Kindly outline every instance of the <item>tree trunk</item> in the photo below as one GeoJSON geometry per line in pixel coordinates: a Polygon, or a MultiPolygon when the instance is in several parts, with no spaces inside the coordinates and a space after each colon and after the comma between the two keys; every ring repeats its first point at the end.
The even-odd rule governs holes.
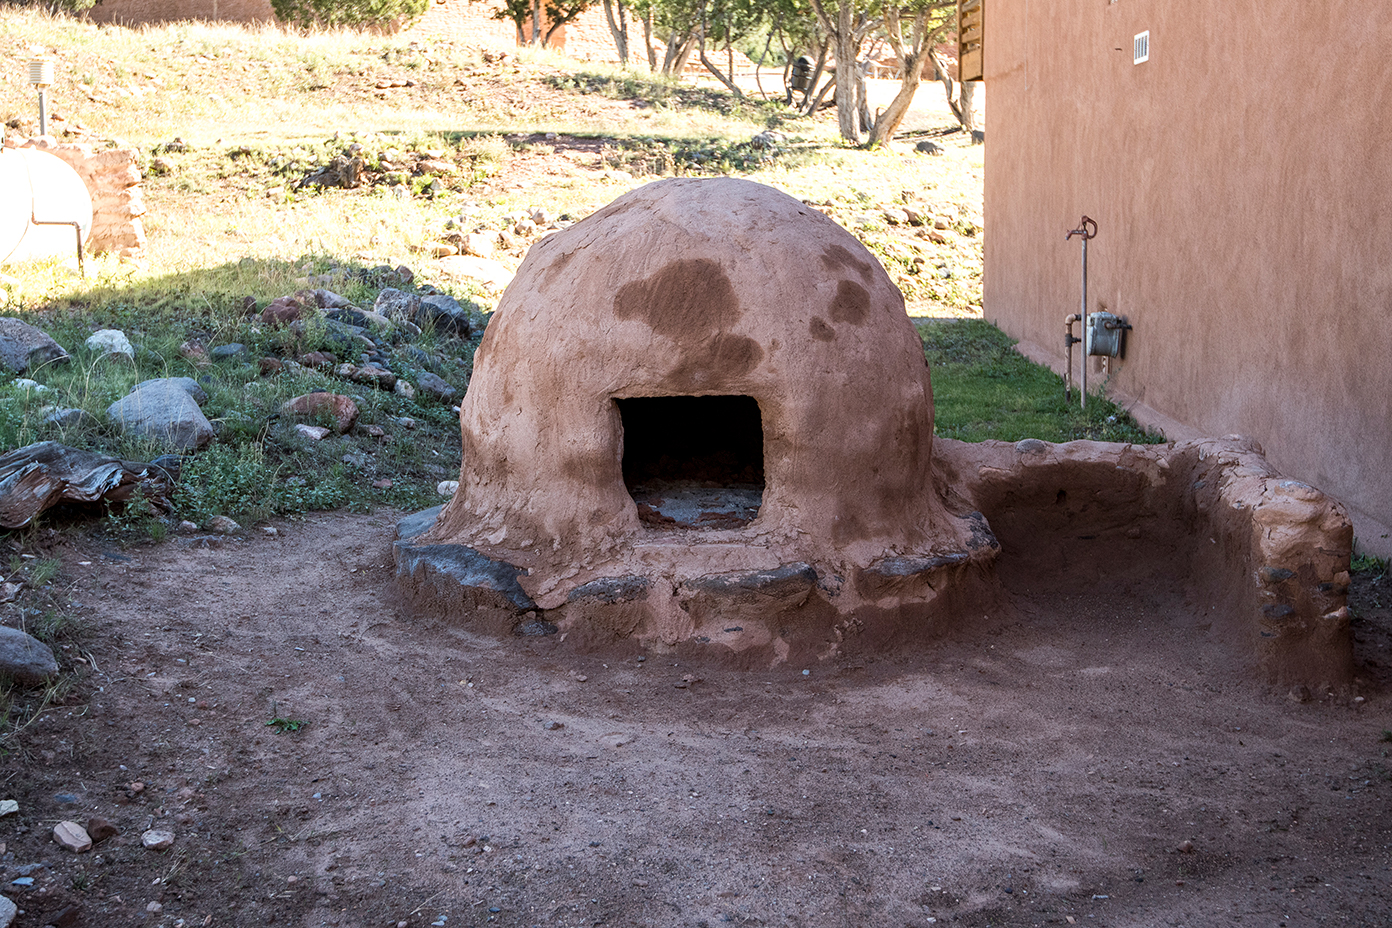
{"type": "Polygon", "coordinates": [[[628,30],[623,0],[604,0],[603,4],[608,25],[622,66],[626,68],[629,66],[629,53],[628,30]],[[617,17],[614,9],[617,5],[617,17]]]}
{"type": "Polygon", "coordinates": [[[663,76],[670,77],[674,75],[679,76],[683,71],[690,55],[696,44],[698,37],[693,30],[684,34],[673,33],[669,41],[661,72],[663,76]]]}
{"type": "Polygon", "coordinates": [[[860,119],[860,129],[862,133],[869,132],[873,127],[875,120],[871,113],[868,101],[868,95],[866,85],[866,73],[870,65],[869,60],[858,63],[855,71],[858,85],[857,91],[860,119]]]}
{"type": "Polygon", "coordinates": [[[921,85],[922,65],[921,56],[911,56],[906,60],[902,60],[904,75],[899,90],[888,106],[877,118],[867,143],[872,146],[884,145],[890,142],[910,107],[917,89],[921,85]]]}
{"type": "MultiPolygon", "coordinates": [[[[762,87],[761,72],[763,66],[768,57],[774,33],[774,29],[780,28],[780,21],[776,19],[773,29],[771,29],[767,38],[765,47],[758,62],[755,65],[755,72],[756,86],[759,92],[761,99],[768,100],[768,95],[762,87]]],[[[785,63],[785,85],[786,83],[787,66],[785,63]]],[[[791,92],[789,92],[789,106],[791,103],[791,92]]]]}
{"type": "Polygon", "coordinates": [[[826,95],[829,91],[834,91],[836,84],[834,74],[824,85],[814,98],[810,100],[804,111],[804,115],[810,115],[814,113],[823,106],[823,102],[826,95]]]}
{"type": "Polygon", "coordinates": [[[978,82],[974,81],[960,82],[959,95],[959,120],[964,129],[969,133],[975,130],[974,97],[974,91],[978,82]]]}
{"type": "Polygon", "coordinates": [[[649,3],[643,19],[644,46],[651,73],[656,73],[659,69],[655,50],[653,46],[654,6],[649,3]]]}
{"type": "Polygon", "coordinates": [[[835,30],[836,78],[835,96],[838,114],[838,127],[843,138],[856,146],[861,143],[860,123],[860,103],[858,91],[861,86],[857,78],[857,62],[853,0],[839,0],[835,30]]]}
{"type": "Polygon", "coordinates": [[[707,70],[739,99],[744,99],[745,95],[733,80],[733,68],[731,74],[727,76],[707,57],[703,35],[699,45],[699,59],[707,70]]]}
{"type": "Polygon", "coordinates": [[[532,6],[531,33],[530,45],[535,46],[540,42],[540,36],[542,9],[542,4],[541,0],[533,0],[532,6]]]}
{"type": "Polygon", "coordinates": [[[660,72],[663,76],[670,76],[673,63],[677,55],[678,41],[676,34],[674,33],[667,38],[663,60],[661,65],[660,72]]]}
{"type": "MultiPolygon", "coordinates": [[[[826,63],[831,47],[831,39],[828,37],[823,40],[818,53],[817,63],[813,70],[809,85],[812,89],[816,88],[825,70],[826,63]]],[[[814,96],[809,89],[804,99],[803,115],[812,115],[819,105],[827,90],[832,85],[828,83],[814,96]]]]}
{"type": "Polygon", "coordinates": [[[886,145],[890,143],[911,104],[917,89],[921,84],[925,58],[929,58],[931,45],[938,39],[938,32],[927,32],[929,10],[921,10],[915,18],[912,29],[912,43],[906,43],[902,31],[902,24],[897,10],[891,9],[886,12],[886,32],[890,43],[900,63],[900,88],[884,112],[878,115],[868,141],[871,146],[886,145]]]}
{"type": "Polygon", "coordinates": [[[929,53],[944,87],[949,108],[962,127],[969,132],[974,128],[974,114],[973,109],[974,87],[969,88],[970,82],[964,82],[961,86],[960,95],[954,99],[955,83],[948,72],[946,64],[935,50],[930,49],[929,53]]]}

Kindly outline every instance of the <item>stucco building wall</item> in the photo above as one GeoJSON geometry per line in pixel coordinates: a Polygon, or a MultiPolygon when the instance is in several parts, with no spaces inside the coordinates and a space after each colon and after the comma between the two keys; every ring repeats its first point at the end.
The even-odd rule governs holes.
{"type": "Polygon", "coordinates": [[[1176,438],[1241,432],[1259,440],[1278,469],[1339,496],[1353,508],[1359,539],[1366,550],[1392,552],[1392,311],[1392,83],[1386,80],[1385,48],[1392,40],[1392,5],[1333,0],[1316,12],[1297,0],[1247,0],[1222,5],[1196,0],[1059,0],[1048,4],[997,0],[986,19],[985,67],[993,107],[985,167],[985,314],[1037,358],[1063,369],[1063,317],[1079,308],[1079,243],[1064,236],[1087,213],[1101,229],[1090,245],[1090,308],[1126,315],[1134,326],[1124,360],[1114,361],[1108,389],[1176,438]],[[1150,30],[1150,61],[1133,65],[1133,35],[1150,30]]]}

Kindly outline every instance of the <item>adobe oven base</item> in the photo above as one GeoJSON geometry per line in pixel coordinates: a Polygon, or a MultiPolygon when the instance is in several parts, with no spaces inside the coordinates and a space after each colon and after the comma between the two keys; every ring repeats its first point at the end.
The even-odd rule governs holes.
{"type": "Polygon", "coordinates": [[[438,516],[439,506],[401,520],[394,550],[398,583],[415,613],[470,622],[472,627],[522,636],[558,634],[583,648],[628,640],[659,651],[691,646],[727,655],[748,666],[766,666],[791,660],[815,662],[853,648],[888,646],[894,642],[927,639],[945,630],[963,595],[975,602],[991,598],[996,587],[992,564],[1000,548],[979,514],[974,514],[970,549],[944,554],[890,557],[849,569],[796,561],[769,567],[685,576],[680,569],[693,547],[685,537],[657,538],[643,545],[643,563],[666,565],[649,572],[600,577],[574,586],[558,607],[543,610],[523,589],[524,570],[466,545],[416,543],[438,516]]]}

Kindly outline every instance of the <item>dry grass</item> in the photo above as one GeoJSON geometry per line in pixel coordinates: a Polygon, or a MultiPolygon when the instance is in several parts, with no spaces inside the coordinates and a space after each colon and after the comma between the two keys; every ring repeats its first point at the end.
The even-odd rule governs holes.
{"type": "MultiPolygon", "coordinates": [[[[274,27],[187,23],[131,29],[98,27],[84,22],[11,7],[0,11],[0,120],[33,130],[37,111],[23,62],[39,51],[56,58],[57,83],[50,93],[51,130],[66,140],[111,141],[141,149],[147,169],[158,156],[168,169],[146,173],[148,251],[146,269],[98,259],[89,270],[99,289],[187,275],[201,268],[225,267],[245,258],[281,259],[287,288],[306,257],[412,266],[431,276],[422,248],[437,240],[449,218],[470,207],[484,224],[512,210],[540,206],[579,218],[646,179],[648,171],[732,170],[821,203],[879,253],[912,302],[924,312],[962,311],[979,302],[980,238],[964,237],[940,246],[863,219],[885,205],[906,204],[980,225],[981,148],[950,146],[944,157],[844,149],[837,140],[833,119],[793,120],[777,104],[738,104],[706,87],[667,84],[643,74],[570,61],[546,51],[519,49],[508,61],[486,63],[478,50],[456,43],[344,31],[292,33],[274,27]],[[379,187],[316,193],[295,190],[296,167],[326,158],[356,140],[370,151],[426,149],[447,153],[467,174],[436,197],[402,196],[379,187]],[[739,146],[771,124],[795,140],[791,153],[767,163],[754,161],[739,146]],[[952,284],[927,283],[918,269],[953,267],[952,284]],[[623,167],[636,175],[632,181],[604,180],[604,167],[623,167]],[[187,152],[165,153],[161,147],[178,136],[191,146],[187,152]],[[548,131],[576,141],[566,150],[543,139],[548,131]],[[716,152],[709,161],[680,161],[695,150],[716,152]],[[391,80],[413,82],[413,87],[377,88],[391,80]]],[[[14,269],[23,306],[76,298],[89,289],[61,267],[14,269]]]]}

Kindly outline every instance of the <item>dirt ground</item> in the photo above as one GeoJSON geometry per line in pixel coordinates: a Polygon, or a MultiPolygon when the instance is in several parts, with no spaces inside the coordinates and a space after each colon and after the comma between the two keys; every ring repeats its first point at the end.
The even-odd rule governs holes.
{"type": "Polygon", "coordinates": [[[1005,568],[1009,600],[984,615],[963,615],[961,633],[906,652],[747,672],[636,649],[581,655],[554,638],[497,639],[407,616],[394,593],[390,551],[396,513],[318,515],[208,547],[196,538],[120,550],[93,535],[55,534],[52,550],[87,635],[63,660],[80,670],[76,687],[0,760],[0,792],[21,810],[0,820],[2,890],[24,910],[16,925],[569,926],[915,926],[1384,925],[1392,921],[1392,767],[1382,730],[1392,727],[1392,589],[1364,583],[1356,600],[1360,683],[1356,693],[1288,695],[1240,678],[1237,658],[1210,639],[1180,576],[1165,584],[1123,565],[1106,589],[1068,589],[1060,580],[1005,568]],[[106,817],[121,833],[76,856],[52,841],[55,823],[106,817]],[[170,850],[143,849],[140,834],[153,826],[176,833],[170,850]]]}

